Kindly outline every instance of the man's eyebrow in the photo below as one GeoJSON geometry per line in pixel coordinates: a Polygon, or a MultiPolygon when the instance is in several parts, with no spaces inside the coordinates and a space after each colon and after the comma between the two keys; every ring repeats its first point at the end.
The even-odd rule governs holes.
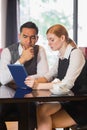
{"type": "Polygon", "coordinates": [[[28,35],[24,34],[22,35],[28,37],[28,35]]]}
{"type": "Polygon", "coordinates": [[[29,37],[36,37],[36,35],[32,35],[29,37]]]}
{"type": "Polygon", "coordinates": [[[30,37],[36,37],[36,35],[33,35],[29,36],[25,34],[23,34],[23,36],[30,37]]]}

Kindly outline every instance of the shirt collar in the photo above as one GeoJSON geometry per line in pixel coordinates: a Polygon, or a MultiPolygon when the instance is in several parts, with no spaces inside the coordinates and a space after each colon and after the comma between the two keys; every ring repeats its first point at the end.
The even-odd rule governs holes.
{"type": "Polygon", "coordinates": [[[19,45],[19,49],[18,47],[19,55],[23,54],[22,53],[23,49],[20,43],[19,45]]]}
{"type": "Polygon", "coordinates": [[[73,47],[69,44],[66,49],[63,59],[66,59],[64,58],[68,59],[71,52],[71,50],[75,47],[73,47]]]}

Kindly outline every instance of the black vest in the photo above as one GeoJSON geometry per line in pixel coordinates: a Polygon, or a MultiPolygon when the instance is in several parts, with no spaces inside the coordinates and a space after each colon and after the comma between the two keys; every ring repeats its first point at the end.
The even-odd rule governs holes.
{"type": "MultiPolygon", "coordinates": [[[[39,48],[39,46],[37,45],[35,45],[34,50],[34,54],[35,54],[34,58],[26,62],[24,65],[28,73],[28,75],[32,75],[37,73],[37,59],[39,48]]],[[[18,48],[19,47],[19,43],[16,43],[8,47],[9,50],[11,54],[11,64],[13,64],[20,58],[18,48]]]]}
{"type": "MultiPolygon", "coordinates": [[[[81,92],[86,93],[87,91],[87,60],[80,74],[76,80],[72,89],[71,89],[74,93],[78,93],[81,92]]],[[[59,59],[59,63],[58,70],[57,78],[59,78],[61,80],[64,78],[67,72],[68,67],[69,65],[70,57],[70,55],[68,59],[62,59],[64,60],[59,59]]]]}

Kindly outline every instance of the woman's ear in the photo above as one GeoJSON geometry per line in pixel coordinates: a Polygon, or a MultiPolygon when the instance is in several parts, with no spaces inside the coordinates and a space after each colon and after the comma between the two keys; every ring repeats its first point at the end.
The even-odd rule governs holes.
{"type": "Polygon", "coordinates": [[[65,35],[62,35],[61,38],[62,41],[66,40],[65,39],[65,35]]]}

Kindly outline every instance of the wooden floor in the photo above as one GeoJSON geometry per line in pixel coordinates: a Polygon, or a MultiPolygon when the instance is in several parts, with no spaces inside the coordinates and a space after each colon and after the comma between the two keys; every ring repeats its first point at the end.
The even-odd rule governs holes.
{"type": "Polygon", "coordinates": [[[18,122],[6,122],[7,128],[7,130],[18,130],[18,122]]]}

